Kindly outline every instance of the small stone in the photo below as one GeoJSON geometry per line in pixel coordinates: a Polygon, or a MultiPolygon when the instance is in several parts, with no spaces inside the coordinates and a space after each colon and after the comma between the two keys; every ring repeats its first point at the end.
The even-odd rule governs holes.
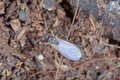
{"type": "Polygon", "coordinates": [[[96,69],[99,69],[99,66],[96,66],[96,69]]]}
{"type": "Polygon", "coordinates": [[[107,10],[113,13],[120,15],[120,7],[119,3],[120,1],[118,0],[114,1],[110,1],[107,6],[107,10]]]}
{"type": "Polygon", "coordinates": [[[44,61],[44,56],[41,54],[39,54],[38,59],[42,61],[43,59],[44,61]]]}
{"type": "Polygon", "coordinates": [[[29,15],[28,12],[21,10],[19,13],[19,19],[22,21],[27,21],[29,19],[29,15]]]}
{"type": "Polygon", "coordinates": [[[41,6],[49,11],[56,9],[55,8],[55,0],[42,0],[41,2],[41,6]]]}

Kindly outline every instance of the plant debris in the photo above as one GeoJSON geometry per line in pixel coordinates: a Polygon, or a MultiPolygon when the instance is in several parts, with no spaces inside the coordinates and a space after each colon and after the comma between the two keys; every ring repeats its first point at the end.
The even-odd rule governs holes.
{"type": "MultiPolygon", "coordinates": [[[[120,64],[119,66],[120,58],[120,0],[0,0],[0,80],[104,80],[120,80],[120,64]],[[45,34],[50,34],[54,36],[54,38],[58,38],[62,40],[76,44],[81,51],[81,55],[80,60],[76,61],[72,61],[66,58],[58,51],[49,45],[48,41],[45,40],[45,34]]],[[[70,44],[68,47],[72,47],[70,44]]],[[[70,48],[69,51],[73,51],[70,48]]],[[[75,55],[72,53],[72,57],[75,55]]],[[[55,41],[51,39],[50,41],[55,41]]],[[[61,48],[63,52],[63,47],[61,48]]],[[[74,54],[78,55],[77,53],[74,54]]]]}

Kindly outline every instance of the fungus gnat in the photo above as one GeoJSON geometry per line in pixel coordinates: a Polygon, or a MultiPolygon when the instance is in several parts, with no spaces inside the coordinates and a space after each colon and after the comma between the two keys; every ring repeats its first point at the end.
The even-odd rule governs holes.
{"type": "Polygon", "coordinates": [[[73,61],[78,61],[81,57],[82,52],[81,51],[75,44],[69,42],[55,37],[49,34],[47,34],[46,36],[45,34],[45,39],[49,42],[51,46],[58,50],[64,57],[73,61]]]}

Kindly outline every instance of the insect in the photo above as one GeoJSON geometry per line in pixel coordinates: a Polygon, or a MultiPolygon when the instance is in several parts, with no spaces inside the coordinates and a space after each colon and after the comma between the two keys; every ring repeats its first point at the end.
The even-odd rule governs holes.
{"type": "Polygon", "coordinates": [[[49,34],[47,34],[46,36],[45,34],[45,39],[49,42],[51,46],[58,50],[64,57],[73,61],[78,61],[81,57],[82,52],[81,51],[76,45],[67,41],[63,40],[59,38],[57,38],[49,34]]]}

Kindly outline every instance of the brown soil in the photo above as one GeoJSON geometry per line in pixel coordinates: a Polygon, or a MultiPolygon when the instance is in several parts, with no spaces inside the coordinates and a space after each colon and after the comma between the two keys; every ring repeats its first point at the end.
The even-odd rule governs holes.
{"type": "MultiPolygon", "coordinates": [[[[120,80],[120,13],[115,6],[114,10],[116,11],[112,11],[110,3],[111,0],[75,0],[74,1],[70,0],[53,0],[56,2],[53,6],[51,2],[52,10],[48,11],[49,5],[43,7],[40,0],[0,0],[0,80],[120,80]],[[78,61],[72,61],[67,59],[63,56],[55,49],[48,44],[44,39],[44,34],[53,32],[55,37],[71,42],[77,45],[83,51],[82,58],[78,61]],[[42,60],[39,59],[39,54],[43,55],[44,59],[42,60]],[[77,1],[81,1],[78,6],[77,1]]],[[[120,1],[120,0],[112,0],[113,1],[120,1]]]]}

